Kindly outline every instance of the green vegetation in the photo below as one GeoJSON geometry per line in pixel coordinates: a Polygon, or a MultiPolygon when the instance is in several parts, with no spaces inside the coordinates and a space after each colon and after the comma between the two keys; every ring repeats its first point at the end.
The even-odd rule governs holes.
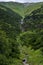
{"type": "Polygon", "coordinates": [[[0,65],[23,65],[22,61],[25,57],[27,59],[27,63],[29,63],[31,65],[43,65],[43,3],[28,3],[30,4],[26,3],[22,4],[24,3],[20,4],[22,3],[18,3],[14,2],[16,3],[12,2],[0,2],[0,65]],[[23,28],[23,32],[22,30],[23,28]]]}
{"type": "Polygon", "coordinates": [[[23,4],[19,3],[14,2],[16,3],[13,2],[1,2],[0,4],[7,7],[11,9],[22,16],[24,16],[24,8],[25,8],[23,4]]]}
{"type": "Polygon", "coordinates": [[[16,3],[12,2],[1,2],[0,4],[9,8],[21,15],[23,18],[25,15],[29,15],[32,11],[36,10],[41,7],[41,6],[43,3],[42,2],[40,3],[28,3],[30,4],[26,3],[23,4],[19,3],[14,2],[16,3]]]}
{"type": "Polygon", "coordinates": [[[36,10],[33,11],[30,15],[26,15],[24,19],[24,23],[23,26],[25,30],[26,31],[30,30],[34,31],[38,31],[42,29],[43,29],[43,6],[42,6],[36,10]]]}
{"type": "Polygon", "coordinates": [[[25,7],[25,13],[24,11],[25,15],[29,15],[32,11],[36,10],[41,7],[41,6],[43,3],[42,2],[40,3],[32,3],[28,6],[27,7],[26,9],[25,7]]]}

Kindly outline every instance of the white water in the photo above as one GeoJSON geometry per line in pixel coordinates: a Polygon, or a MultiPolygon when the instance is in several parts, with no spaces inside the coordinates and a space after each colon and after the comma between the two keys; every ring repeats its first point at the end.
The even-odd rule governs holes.
{"type": "Polygon", "coordinates": [[[22,31],[23,33],[24,31],[24,29],[22,25],[23,25],[24,21],[23,22],[24,18],[22,18],[20,24],[20,28],[22,31]]]}

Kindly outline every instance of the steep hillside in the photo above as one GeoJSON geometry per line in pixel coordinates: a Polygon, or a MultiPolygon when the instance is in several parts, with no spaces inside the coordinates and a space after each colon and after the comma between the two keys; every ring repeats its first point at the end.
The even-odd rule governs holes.
{"type": "Polygon", "coordinates": [[[24,4],[13,2],[1,2],[0,4],[9,8],[16,12],[22,16],[24,15],[24,4]]]}
{"type": "Polygon", "coordinates": [[[12,65],[14,63],[13,58],[17,58],[18,60],[19,56],[20,52],[19,51],[19,47],[18,49],[19,44],[17,44],[16,39],[16,38],[20,33],[21,32],[20,27],[20,22],[22,17],[17,13],[15,12],[11,9],[7,7],[0,4],[0,65],[10,65],[8,64],[12,65]],[[11,59],[12,59],[12,60],[11,61],[11,59]]]}
{"type": "MultiPolygon", "coordinates": [[[[6,34],[7,32],[9,36],[9,34],[14,32],[18,34],[20,31],[20,25],[19,27],[20,23],[22,17],[18,14],[15,12],[14,12],[10,9],[4,6],[0,5],[0,26],[2,30],[6,31],[6,34]],[[18,30],[19,30],[19,31],[18,32],[18,30]],[[10,32],[11,31],[13,32],[10,32]]],[[[11,35],[11,37],[12,37],[12,36],[11,35]]]]}
{"type": "Polygon", "coordinates": [[[29,15],[32,11],[36,10],[41,7],[41,6],[43,3],[42,2],[40,3],[30,3],[25,9],[24,13],[25,15],[29,15]]]}
{"type": "Polygon", "coordinates": [[[9,8],[21,15],[23,17],[26,15],[30,14],[33,10],[40,8],[43,3],[23,3],[25,4],[21,3],[11,2],[0,2],[0,4],[9,8]]]}
{"type": "Polygon", "coordinates": [[[43,4],[39,9],[35,10],[29,15],[25,16],[24,21],[24,22],[23,26],[25,31],[31,30],[34,31],[36,31],[34,30],[38,31],[42,29],[43,29],[43,4]]]}
{"type": "Polygon", "coordinates": [[[23,65],[23,62],[26,60],[29,65],[43,65],[43,3],[26,3],[22,4],[24,3],[20,4],[22,3],[7,2],[0,2],[0,65],[23,65]]]}

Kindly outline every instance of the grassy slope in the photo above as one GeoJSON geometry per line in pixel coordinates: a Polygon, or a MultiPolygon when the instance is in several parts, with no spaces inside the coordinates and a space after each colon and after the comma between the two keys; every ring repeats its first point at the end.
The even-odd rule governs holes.
{"type": "Polygon", "coordinates": [[[23,26],[26,31],[29,30],[33,30],[33,31],[37,30],[38,31],[42,29],[43,29],[43,6],[42,6],[38,9],[33,11],[30,15],[26,15],[25,19],[24,17],[24,22],[23,26]]]}
{"type": "Polygon", "coordinates": [[[9,8],[21,15],[23,17],[26,15],[30,14],[33,10],[40,8],[43,3],[35,3],[25,4],[25,5],[20,3],[8,2],[1,2],[0,4],[9,8]],[[27,5],[28,5],[28,6],[27,7],[27,5]]]}
{"type": "Polygon", "coordinates": [[[30,5],[25,8],[25,12],[24,13],[25,15],[29,15],[32,11],[36,10],[41,7],[41,6],[43,3],[30,3],[30,5]]]}
{"type": "Polygon", "coordinates": [[[1,2],[0,4],[9,8],[18,13],[22,16],[24,15],[24,10],[23,12],[24,8],[24,5],[20,3],[8,2],[1,2]]]}

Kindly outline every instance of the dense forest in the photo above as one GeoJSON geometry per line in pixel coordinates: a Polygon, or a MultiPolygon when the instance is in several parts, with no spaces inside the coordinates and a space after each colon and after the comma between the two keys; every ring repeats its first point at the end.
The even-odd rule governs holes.
{"type": "Polygon", "coordinates": [[[0,65],[23,65],[23,60],[26,59],[27,60],[26,64],[27,63],[30,65],[43,65],[43,2],[37,3],[24,3],[20,4],[22,3],[18,3],[14,2],[16,3],[12,2],[0,2],[0,65]]]}

